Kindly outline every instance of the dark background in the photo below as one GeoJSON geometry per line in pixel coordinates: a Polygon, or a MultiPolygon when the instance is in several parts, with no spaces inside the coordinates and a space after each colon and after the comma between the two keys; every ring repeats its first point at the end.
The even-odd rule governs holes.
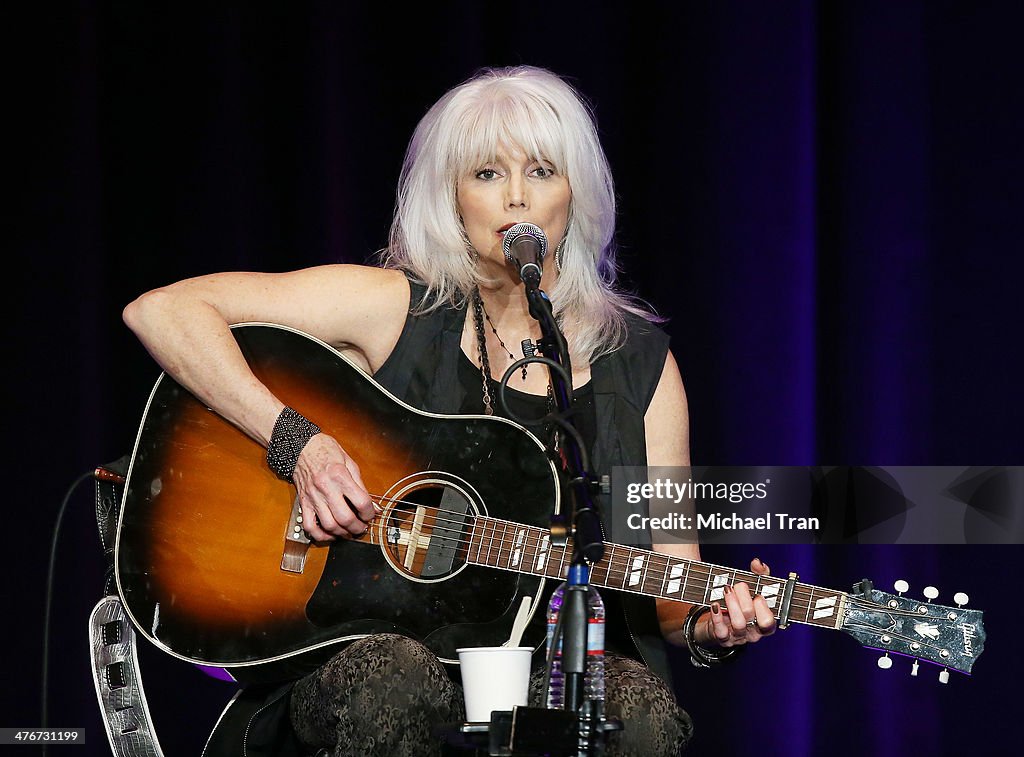
{"type": "MultiPolygon", "coordinates": [[[[665,315],[690,399],[695,464],[1007,465],[1024,462],[1020,387],[1022,115],[1020,40],[1024,11],[1019,3],[871,2],[477,3],[437,3],[415,13],[387,3],[246,4],[52,3],[4,20],[6,294],[8,526],[3,727],[38,726],[43,599],[48,547],[61,498],[76,476],[129,451],[157,368],[119,320],[122,307],[142,291],[177,279],[224,269],[282,270],[335,261],[360,261],[384,244],[403,150],[417,120],[437,97],[484,65],[534,63],[568,76],[594,104],[621,198],[619,238],[626,281],[665,315]]],[[[774,571],[837,589],[869,576],[883,589],[904,577],[917,597],[931,583],[945,604],[960,590],[985,612],[990,641],[972,676],[941,686],[931,665],[913,679],[904,660],[885,672],[847,636],[794,627],[750,652],[740,664],[718,672],[693,671],[680,659],[678,695],[698,723],[694,754],[1017,754],[1014,689],[1024,673],[1013,639],[1019,631],[1018,546],[839,546],[759,549],[774,571]]],[[[85,484],[72,495],[56,561],[51,725],[87,727],[90,745],[74,754],[105,754],[106,748],[88,665],[86,618],[101,591],[103,563],[91,513],[91,487],[85,484]]],[[[168,755],[195,755],[233,688],[147,646],[141,658],[160,737],[168,755]]],[[[716,547],[704,551],[709,560],[743,567],[751,549],[716,547]]]]}

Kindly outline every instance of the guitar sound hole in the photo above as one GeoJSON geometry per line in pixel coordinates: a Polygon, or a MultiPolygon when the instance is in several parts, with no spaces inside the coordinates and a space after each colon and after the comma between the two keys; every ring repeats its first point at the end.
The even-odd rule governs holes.
{"type": "Polygon", "coordinates": [[[443,482],[432,481],[419,483],[395,496],[387,511],[384,550],[391,565],[410,578],[425,581],[442,580],[458,572],[466,563],[475,509],[466,495],[454,487],[443,482]]]}

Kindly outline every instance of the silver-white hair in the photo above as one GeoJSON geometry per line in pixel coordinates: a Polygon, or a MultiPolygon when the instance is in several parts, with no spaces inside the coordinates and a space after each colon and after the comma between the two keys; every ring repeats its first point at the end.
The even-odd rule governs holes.
{"type": "Polygon", "coordinates": [[[500,147],[516,147],[532,158],[542,158],[568,179],[572,194],[570,218],[561,255],[562,265],[555,285],[549,294],[555,315],[564,326],[573,360],[589,362],[620,347],[625,338],[625,312],[633,312],[649,320],[659,320],[637,300],[616,288],[615,199],[611,171],[598,137],[593,113],[574,88],[552,72],[537,67],[524,66],[500,69],[485,69],[445,94],[418,123],[404,159],[388,248],[382,252],[383,265],[403,270],[427,286],[429,309],[445,304],[462,307],[481,279],[458,213],[456,190],[459,179],[494,159],[500,147]]]}

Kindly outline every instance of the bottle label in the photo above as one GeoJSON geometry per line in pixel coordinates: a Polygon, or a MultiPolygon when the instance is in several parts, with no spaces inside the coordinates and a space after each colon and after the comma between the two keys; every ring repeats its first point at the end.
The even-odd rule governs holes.
{"type": "Polygon", "coordinates": [[[598,620],[593,618],[589,620],[587,636],[587,650],[588,655],[603,655],[605,652],[605,625],[603,620],[598,620]]]}
{"type": "MultiPolygon", "coordinates": [[[[587,638],[587,655],[604,655],[605,651],[605,625],[604,620],[590,619],[588,623],[587,638]]],[[[555,627],[554,623],[549,623],[547,631],[547,648],[550,650],[555,627]]],[[[562,648],[562,639],[557,640],[556,655],[560,655],[562,648]]]]}

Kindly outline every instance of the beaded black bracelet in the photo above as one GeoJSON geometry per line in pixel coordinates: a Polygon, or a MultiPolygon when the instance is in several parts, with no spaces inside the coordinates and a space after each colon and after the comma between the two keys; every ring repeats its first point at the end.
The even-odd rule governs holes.
{"type": "Polygon", "coordinates": [[[683,624],[683,633],[691,658],[691,663],[697,668],[710,668],[732,660],[746,648],[742,646],[735,646],[730,648],[718,650],[709,650],[699,645],[695,639],[696,623],[702,615],[710,611],[709,606],[694,605],[690,610],[683,624]]]}
{"type": "Polygon", "coordinates": [[[291,482],[298,459],[302,451],[311,438],[322,431],[318,426],[287,405],[276,420],[268,446],[266,460],[271,470],[281,478],[291,482]]]}

